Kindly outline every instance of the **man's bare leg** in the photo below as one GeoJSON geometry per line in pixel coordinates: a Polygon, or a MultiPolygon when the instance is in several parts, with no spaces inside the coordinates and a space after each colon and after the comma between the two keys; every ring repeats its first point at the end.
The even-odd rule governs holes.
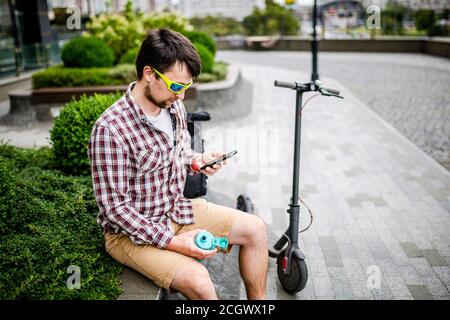
{"type": "Polygon", "coordinates": [[[252,300],[265,299],[266,295],[266,288],[268,264],[268,248],[266,226],[262,219],[253,215],[240,215],[231,230],[228,238],[231,243],[240,245],[239,262],[240,272],[246,287],[247,299],[252,300]]]}
{"type": "Polygon", "coordinates": [[[184,266],[183,268],[178,271],[170,286],[172,288],[184,294],[188,299],[195,300],[217,300],[218,298],[213,284],[210,278],[208,270],[200,263],[195,261],[192,261],[184,266]]]}

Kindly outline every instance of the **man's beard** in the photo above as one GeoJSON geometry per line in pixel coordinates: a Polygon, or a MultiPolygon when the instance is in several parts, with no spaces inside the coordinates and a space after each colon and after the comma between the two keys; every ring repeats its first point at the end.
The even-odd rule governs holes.
{"type": "Polygon", "coordinates": [[[151,91],[150,85],[146,85],[144,90],[144,94],[147,99],[155,105],[162,109],[166,109],[168,107],[167,102],[169,100],[157,101],[155,98],[152,94],[151,91]]]}

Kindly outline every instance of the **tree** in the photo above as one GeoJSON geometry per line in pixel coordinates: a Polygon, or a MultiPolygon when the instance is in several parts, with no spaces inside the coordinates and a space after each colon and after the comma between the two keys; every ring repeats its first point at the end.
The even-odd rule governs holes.
{"type": "Polygon", "coordinates": [[[243,24],[246,34],[251,35],[272,35],[276,34],[283,35],[297,35],[299,30],[299,20],[294,14],[292,10],[282,6],[272,0],[266,0],[266,7],[264,11],[256,7],[253,11],[252,14],[244,18],[243,24]]]}
{"type": "Polygon", "coordinates": [[[235,34],[243,34],[244,30],[241,23],[235,19],[229,17],[225,17],[221,15],[213,16],[209,15],[205,17],[194,17],[189,20],[191,24],[195,30],[202,31],[211,35],[212,36],[223,36],[235,34]]]}
{"type": "Polygon", "coordinates": [[[406,7],[397,3],[390,1],[382,11],[381,14],[381,18],[382,30],[384,34],[393,35],[402,35],[404,32],[403,26],[403,22],[404,18],[408,15],[410,10],[406,7]]]}
{"type": "Polygon", "coordinates": [[[445,36],[449,35],[449,27],[445,23],[449,18],[449,11],[445,9],[442,13],[438,14],[435,11],[426,9],[422,9],[415,12],[414,17],[415,23],[417,30],[426,30],[428,36],[445,36]],[[440,20],[444,22],[442,25],[439,21],[440,20]]]}

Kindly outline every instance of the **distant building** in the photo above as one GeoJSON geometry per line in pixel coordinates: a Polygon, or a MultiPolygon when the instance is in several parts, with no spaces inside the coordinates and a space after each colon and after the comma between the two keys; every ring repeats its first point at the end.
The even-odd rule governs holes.
{"type": "Polygon", "coordinates": [[[246,16],[250,15],[255,7],[262,9],[265,9],[265,0],[179,0],[177,10],[183,15],[189,18],[192,17],[203,17],[209,15],[220,15],[237,19],[237,20],[242,21],[246,16]]]}
{"type": "Polygon", "coordinates": [[[400,4],[415,10],[420,9],[430,9],[439,11],[442,10],[446,9],[450,9],[450,1],[448,0],[394,0],[395,3],[400,4]]]}
{"type": "MultiPolygon", "coordinates": [[[[49,6],[50,9],[57,8],[66,8],[74,6],[78,7],[83,15],[95,15],[106,11],[109,6],[112,11],[117,12],[123,11],[128,0],[112,0],[108,1],[102,0],[48,0],[49,6]]],[[[166,10],[172,11],[175,7],[173,0],[132,0],[133,8],[145,13],[150,12],[160,12],[166,10]]]]}

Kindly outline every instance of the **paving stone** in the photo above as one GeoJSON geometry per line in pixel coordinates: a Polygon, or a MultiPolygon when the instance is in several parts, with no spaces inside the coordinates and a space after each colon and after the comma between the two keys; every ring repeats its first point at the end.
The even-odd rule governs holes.
{"type": "Polygon", "coordinates": [[[410,258],[414,258],[423,257],[423,253],[419,249],[415,243],[407,242],[401,242],[400,244],[403,249],[408,257],[410,258]]]}
{"type": "Polygon", "coordinates": [[[433,269],[425,258],[414,258],[409,260],[411,264],[421,276],[431,276],[435,275],[435,273],[433,269]]]}
{"type": "Polygon", "coordinates": [[[433,300],[450,300],[450,295],[446,295],[444,296],[433,296],[433,300]]]}
{"type": "Polygon", "coordinates": [[[296,299],[299,300],[315,300],[316,298],[314,290],[314,283],[313,285],[314,279],[311,277],[310,277],[304,289],[298,293],[296,295],[296,299]]]}
{"type": "Polygon", "coordinates": [[[448,295],[450,294],[448,290],[445,286],[437,276],[426,276],[422,278],[423,283],[427,288],[432,295],[435,296],[439,296],[448,295]]]}
{"type": "Polygon", "coordinates": [[[385,279],[391,291],[396,298],[399,297],[412,297],[412,296],[405,282],[401,276],[385,276],[385,279]]]}
{"type": "Polygon", "coordinates": [[[317,295],[316,300],[336,300],[335,296],[318,296],[317,295]]]}
{"type": "Polygon", "coordinates": [[[314,290],[316,297],[334,295],[334,291],[333,291],[330,279],[327,277],[317,277],[313,279],[314,289],[314,290]]]}
{"type": "Polygon", "coordinates": [[[328,277],[328,270],[324,260],[320,259],[309,259],[307,260],[308,272],[314,277],[328,277]]]}
{"type": "Polygon", "coordinates": [[[396,295],[395,300],[414,300],[414,299],[411,294],[408,296],[397,296],[396,295]]]}
{"type": "Polygon", "coordinates": [[[426,286],[420,285],[407,285],[412,295],[415,300],[433,300],[433,297],[429,291],[426,286]]]}
{"type": "Polygon", "coordinates": [[[357,257],[357,255],[352,243],[337,243],[338,248],[341,255],[342,259],[352,259],[357,257]]]}
{"type": "Polygon", "coordinates": [[[400,273],[397,267],[390,258],[381,258],[381,259],[377,259],[377,265],[380,269],[383,276],[400,276],[400,273]]]}
{"type": "Polygon", "coordinates": [[[438,251],[434,249],[423,249],[421,250],[423,254],[423,255],[428,262],[432,267],[440,267],[447,266],[447,264],[444,258],[440,255],[438,251]]]}
{"type": "Polygon", "coordinates": [[[325,264],[326,262],[327,267],[343,267],[342,260],[339,250],[335,241],[334,237],[319,237],[320,246],[325,259],[325,264]]]}
{"type": "Polygon", "coordinates": [[[450,285],[450,267],[448,266],[444,267],[433,267],[433,269],[438,276],[444,284],[449,285],[450,285]]]}
{"type": "Polygon", "coordinates": [[[353,299],[353,295],[351,286],[347,278],[330,278],[333,290],[335,294],[336,300],[349,300],[353,299]]]}

